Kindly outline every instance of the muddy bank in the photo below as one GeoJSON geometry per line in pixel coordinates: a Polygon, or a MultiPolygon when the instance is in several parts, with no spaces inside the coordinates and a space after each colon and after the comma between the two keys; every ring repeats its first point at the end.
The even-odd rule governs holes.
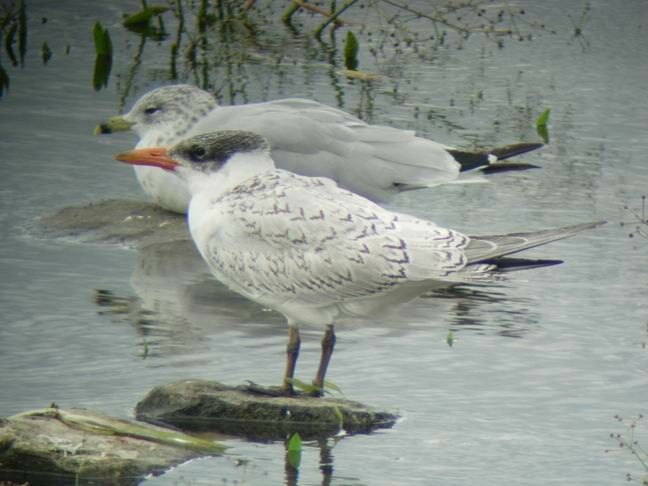
{"type": "Polygon", "coordinates": [[[52,215],[43,217],[35,222],[35,227],[38,232],[58,237],[65,237],[87,242],[100,243],[118,243],[139,248],[151,244],[181,240],[189,240],[190,236],[186,225],[185,216],[169,212],[150,202],[112,199],[77,207],[64,208],[52,215]]]}

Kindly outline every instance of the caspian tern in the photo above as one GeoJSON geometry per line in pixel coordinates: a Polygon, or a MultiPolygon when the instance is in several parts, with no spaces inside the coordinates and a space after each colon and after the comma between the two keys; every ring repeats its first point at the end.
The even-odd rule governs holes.
{"type": "Polygon", "coordinates": [[[156,167],[174,173],[185,182],[192,196],[187,215],[192,239],[214,276],[233,290],[254,301],[283,314],[289,325],[288,355],[282,390],[290,394],[300,343],[298,324],[315,324],[325,328],[320,366],[312,384],[321,391],[335,341],[334,324],[340,317],[372,316],[405,303],[430,290],[455,284],[486,284],[502,280],[507,271],[538,267],[560,263],[554,260],[530,260],[507,257],[512,254],[570,236],[602,223],[589,223],[542,231],[493,236],[470,237],[419,218],[387,210],[367,199],[339,187],[331,179],[301,176],[275,167],[268,141],[262,136],[249,132],[232,130],[194,136],[171,147],[143,148],[119,154],[116,159],[130,164],[156,167]]]}

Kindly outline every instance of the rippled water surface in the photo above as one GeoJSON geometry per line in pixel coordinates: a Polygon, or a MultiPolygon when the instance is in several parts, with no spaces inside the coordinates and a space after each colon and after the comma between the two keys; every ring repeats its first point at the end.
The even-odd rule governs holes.
{"type": "MultiPolygon", "coordinates": [[[[404,194],[394,206],[471,234],[536,229],[606,219],[606,226],[530,253],[566,261],[563,265],[518,274],[509,285],[415,301],[394,318],[341,325],[329,377],[353,400],[400,412],[403,417],[390,431],[306,444],[298,479],[299,485],[486,484],[621,484],[626,474],[641,475],[641,465],[626,451],[604,452],[617,446],[608,434],[623,431],[614,414],[629,418],[645,412],[648,401],[648,240],[629,236],[637,221],[625,207],[641,212],[641,196],[648,192],[648,113],[646,40],[648,9],[643,1],[522,1],[506,6],[517,11],[515,27],[532,40],[501,36],[502,44],[477,34],[464,39],[450,32],[443,47],[419,46],[419,56],[405,44],[370,55],[378,34],[361,37],[360,68],[385,76],[369,84],[339,75],[344,28],[321,44],[276,25],[242,45],[230,46],[213,34],[209,57],[230,56],[222,67],[190,71],[183,53],[177,60],[177,78],[216,89],[224,105],[302,95],[340,107],[373,122],[413,129],[431,138],[466,148],[536,139],[535,118],[550,107],[550,145],[524,158],[542,170],[493,176],[491,184],[453,186],[404,194]],[[445,343],[452,330],[455,345],[445,343]]],[[[56,403],[63,407],[82,406],[125,417],[152,386],[182,378],[207,378],[235,384],[248,380],[276,384],[283,370],[286,328],[283,318],[232,293],[211,279],[191,250],[159,245],[138,253],[122,247],[50,239],[34,233],[33,220],[62,208],[110,198],[143,198],[129,168],[112,161],[111,155],[135,144],[134,135],[91,136],[97,122],[129,106],[142,93],[167,81],[177,20],[165,16],[170,38],[157,42],[123,30],[119,20],[134,2],[87,3],[27,1],[29,36],[24,67],[12,67],[5,56],[0,59],[12,82],[0,101],[0,417],[56,403]],[[111,31],[115,54],[109,86],[96,93],[92,86],[93,49],[90,33],[96,19],[111,31]],[[110,313],[93,302],[94,289],[105,289],[132,300],[128,313],[110,313]],[[45,41],[54,54],[47,66],[42,64],[40,49],[45,41]]],[[[254,443],[230,439],[231,453],[251,459],[241,467],[230,457],[195,460],[147,483],[160,484],[279,484],[284,482],[284,443],[254,443]]],[[[305,329],[298,376],[306,381],[314,373],[319,355],[320,329],[305,329]]],[[[365,13],[349,10],[357,34],[365,13]]],[[[640,423],[637,437],[648,447],[648,425],[640,423]]],[[[431,28],[419,19],[409,27],[427,34],[431,28]]],[[[303,15],[299,29],[310,29],[316,20],[303,15]]]]}

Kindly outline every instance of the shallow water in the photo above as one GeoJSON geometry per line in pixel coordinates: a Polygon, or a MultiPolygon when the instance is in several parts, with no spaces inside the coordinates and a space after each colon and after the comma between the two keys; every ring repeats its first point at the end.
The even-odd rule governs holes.
{"type": "MultiPolygon", "coordinates": [[[[525,12],[516,25],[533,36],[533,41],[504,38],[504,47],[477,34],[464,41],[450,34],[447,44],[419,59],[408,47],[396,55],[390,47],[374,58],[365,39],[361,47],[360,68],[387,76],[369,85],[334,74],[341,67],[342,31],[324,47],[309,39],[294,39],[281,26],[247,46],[248,59],[208,71],[210,86],[219,90],[223,104],[301,95],[341,107],[371,121],[413,129],[432,138],[462,147],[500,145],[535,137],[534,118],[550,106],[550,145],[523,160],[543,166],[542,170],[494,176],[491,184],[455,186],[403,194],[394,206],[472,234],[536,229],[606,219],[606,226],[530,253],[566,261],[563,265],[520,274],[505,286],[415,302],[399,311],[397,318],[341,325],[329,377],[352,399],[400,412],[404,418],[389,431],[306,444],[297,481],[300,485],[483,484],[619,484],[627,473],[641,474],[640,464],[626,451],[603,452],[617,446],[608,434],[622,431],[614,414],[629,418],[645,412],[648,399],[648,306],[648,240],[628,237],[633,217],[623,206],[639,210],[648,186],[648,115],[646,41],[648,10],[640,0],[613,4],[597,0],[589,2],[517,2],[525,12]],[[556,35],[525,24],[540,19],[556,35]],[[450,329],[455,337],[452,348],[445,341],[450,329]]],[[[111,155],[133,145],[135,136],[91,137],[94,125],[166,79],[171,38],[159,43],[147,40],[138,66],[139,36],[120,28],[121,13],[133,7],[126,0],[97,8],[73,1],[53,9],[48,2],[28,2],[29,38],[25,67],[13,68],[2,58],[12,84],[0,101],[0,272],[0,417],[57,402],[61,407],[83,406],[130,418],[134,405],[152,386],[182,378],[210,378],[233,384],[249,380],[274,385],[283,371],[286,326],[280,316],[244,300],[211,279],[193,253],[162,245],[140,253],[120,247],[48,239],[33,232],[33,219],[61,208],[109,198],[142,198],[131,170],[111,160],[111,155]],[[93,49],[89,30],[96,19],[110,29],[116,54],[108,89],[92,90],[93,49]],[[133,298],[127,313],[110,312],[94,303],[94,288],[133,298]],[[46,40],[54,55],[45,67],[40,60],[40,47],[46,40]]],[[[195,460],[147,483],[159,484],[279,484],[285,481],[283,443],[250,443],[231,438],[232,453],[252,460],[240,467],[232,457],[195,460]]],[[[317,366],[320,330],[306,329],[297,376],[308,380],[317,366]]],[[[193,73],[179,60],[179,79],[194,82],[193,73]]],[[[214,41],[216,51],[236,56],[236,51],[214,41]]],[[[648,426],[639,424],[639,437],[648,446],[648,426]]],[[[169,15],[165,26],[174,33],[174,22],[169,15]]]]}

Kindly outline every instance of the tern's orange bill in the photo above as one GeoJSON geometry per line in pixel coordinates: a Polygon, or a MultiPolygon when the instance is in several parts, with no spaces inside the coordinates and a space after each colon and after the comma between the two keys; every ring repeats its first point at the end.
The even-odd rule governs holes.
{"type": "Polygon", "coordinates": [[[145,148],[132,150],[118,154],[114,156],[115,159],[132,165],[142,165],[158,167],[163,169],[172,171],[179,165],[175,160],[168,156],[166,148],[154,147],[149,148],[145,148]]]}

